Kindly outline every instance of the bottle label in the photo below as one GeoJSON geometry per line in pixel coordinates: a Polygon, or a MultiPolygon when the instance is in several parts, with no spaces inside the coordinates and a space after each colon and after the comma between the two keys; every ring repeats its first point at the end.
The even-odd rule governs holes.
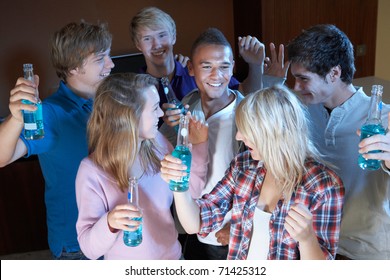
{"type": "Polygon", "coordinates": [[[27,130],[37,130],[37,124],[35,123],[25,123],[24,125],[24,129],[27,130]]]}
{"type": "Polygon", "coordinates": [[[182,128],[180,134],[182,135],[180,136],[186,137],[188,134],[188,130],[186,128],[182,128]]]}

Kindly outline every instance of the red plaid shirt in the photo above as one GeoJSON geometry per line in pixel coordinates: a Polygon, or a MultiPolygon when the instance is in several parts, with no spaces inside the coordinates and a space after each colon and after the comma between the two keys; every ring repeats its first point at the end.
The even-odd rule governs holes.
{"type": "MultiPolygon", "coordinates": [[[[322,250],[328,259],[334,259],[338,243],[344,193],[343,183],[336,173],[321,163],[308,159],[305,164],[307,171],[299,185],[288,202],[279,200],[271,215],[269,226],[270,238],[268,259],[300,259],[299,244],[289,235],[284,226],[285,218],[291,206],[296,203],[301,203],[307,206],[313,216],[313,226],[322,250]]],[[[228,259],[236,259],[243,260],[247,258],[252,230],[254,213],[259,197],[266,171],[261,162],[252,159],[248,150],[236,156],[232,162],[224,177],[216,186],[211,193],[205,195],[196,201],[200,208],[201,214],[201,226],[200,235],[205,236],[210,232],[220,227],[226,213],[232,209],[228,259]]]]}

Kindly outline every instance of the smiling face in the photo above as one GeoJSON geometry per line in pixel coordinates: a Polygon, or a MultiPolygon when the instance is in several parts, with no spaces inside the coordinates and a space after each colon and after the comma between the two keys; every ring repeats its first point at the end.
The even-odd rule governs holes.
{"type": "Polygon", "coordinates": [[[222,45],[208,44],[204,44],[198,46],[194,52],[188,66],[190,75],[195,77],[195,80],[201,95],[205,96],[209,99],[216,99],[228,93],[228,85],[232,76],[234,63],[232,51],[230,47],[222,45]]]}
{"type": "Polygon", "coordinates": [[[102,80],[110,74],[112,68],[115,66],[111,59],[110,54],[110,49],[103,52],[95,54],[95,53],[89,55],[85,60],[83,66],[70,71],[71,75],[68,79],[69,84],[77,93],[81,93],[82,97],[86,98],[90,98],[95,96],[96,91],[102,80]]]}
{"type": "Polygon", "coordinates": [[[146,89],[144,93],[146,100],[141,116],[139,123],[139,138],[141,141],[147,139],[152,139],[156,137],[158,129],[159,118],[163,116],[163,112],[159,106],[160,99],[156,86],[151,86],[146,89]]]}
{"type": "Polygon", "coordinates": [[[304,103],[309,104],[315,104],[324,103],[325,106],[329,108],[333,108],[332,101],[334,94],[335,90],[333,85],[330,81],[330,74],[326,75],[325,79],[317,74],[309,71],[300,63],[292,63],[290,67],[292,75],[295,77],[295,84],[294,89],[302,98],[304,103]]]}
{"type": "Polygon", "coordinates": [[[176,41],[176,36],[172,35],[168,28],[160,28],[155,30],[145,27],[139,30],[136,46],[144,55],[146,61],[156,65],[162,65],[168,61],[173,60],[173,47],[176,41]]]}

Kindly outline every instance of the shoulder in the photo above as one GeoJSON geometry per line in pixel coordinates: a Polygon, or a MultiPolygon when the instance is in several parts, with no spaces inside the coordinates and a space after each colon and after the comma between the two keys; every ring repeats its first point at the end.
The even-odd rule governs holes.
{"type": "Polygon", "coordinates": [[[182,102],[191,106],[194,103],[199,100],[200,100],[200,95],[198,89],[196,89],[198,88],[194,89],[185,96],[182,100],[182,102]]]}
{"type": "Polygon", "coordinates": [[[99,173],[100,169],[93,161],[89,156],[87,157],[85,157],[80,163],[78,172],[78,176],[92,176],[90,175],[95,174],[99,173]]]}
{"type": "Polygon", "coordinates": [[[231,166],[235,166],[235,168],[244,172],[248,170],[255,170],[263,166],[263,163],[260,161],[252,159],[251,154],[249,150],[246,150],[242,152],[238,154],[237,154],[231,162],[231,166]]]}
{"type": "Polygon", "coordinates": [[[168,153],[170,153],[173,151],[173,147],[172,145],[164,135],[159,131],[158,131],[156,136],[154,139],[155,142],[157,146],[158,151],[160,152],[162,156],[164,156],[168,153]]]}
{"type": "Polygon", "coordinates": [[[76,179],[76,187],[78,188],[82,187],[92,189],[100,189],[101,182],[108,182],[115,183],[115,180],[106,172],[99,166],[88,156],[83,159],[80,163],[77,174],[76,179]]]}
{"type": "Polygon", "coordinates": [[[306,171],[305,175],[304,175],[302,180],[302,184],[305,188],[307,190],[311,192],[326,192],[330,188],[334,188],[338,189],[343,188],[343,183],[341,179],[334,170],[329,167],[323,163],[318,162],[313,159],[307,159],[305,163],[306,171]]]}
{"type": "Polygon", "coordinates": [[[237,103],[241,102],[245,97],[239,90],[229,89],[230,92],[234,94],[235,94],[235,95],[237,99],[237,103]]]}

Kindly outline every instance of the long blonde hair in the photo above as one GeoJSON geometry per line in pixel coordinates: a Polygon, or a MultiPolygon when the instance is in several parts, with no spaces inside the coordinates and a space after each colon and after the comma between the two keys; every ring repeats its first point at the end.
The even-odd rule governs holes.
{"type": "Polygon", "coordinates": [[[284,86],[274,86],[253,93],[247,96],[239,105],[236,112],[236,121],[237,127],[241,134],[255,145],[263,160],[268,173],[271,172],[280,186],[285,198],[290,198],[297,185],[301,182],[305,170],[305,160],[310,157],[320,161],[319,154],[309,137],[308,122],[306,108],[290,90],[284,86]]]}
{"type": "MultiPolygon", "coordinates": [[[[98,88],[94,103],[94,107],[87,126],[88,136],[89,154],[93,161],[116,180],[121,190],[124,191],[127,189],[129,176],[128,171],[130,166],[132,166],[138,154],[139,138],[139,121],[146,102],[146,98],[144,92],[147,87],[159,85],[157,80],[149,75],[145,74],[123,73],[112,74],[103,81],[98,88]]],[[[160,166],[160,160],[158,156],[158,150],[155,144],[154,140],[145,140],[141,143],[139,154],[142,167],[147,174],[159,172],[160,166]]]]}

